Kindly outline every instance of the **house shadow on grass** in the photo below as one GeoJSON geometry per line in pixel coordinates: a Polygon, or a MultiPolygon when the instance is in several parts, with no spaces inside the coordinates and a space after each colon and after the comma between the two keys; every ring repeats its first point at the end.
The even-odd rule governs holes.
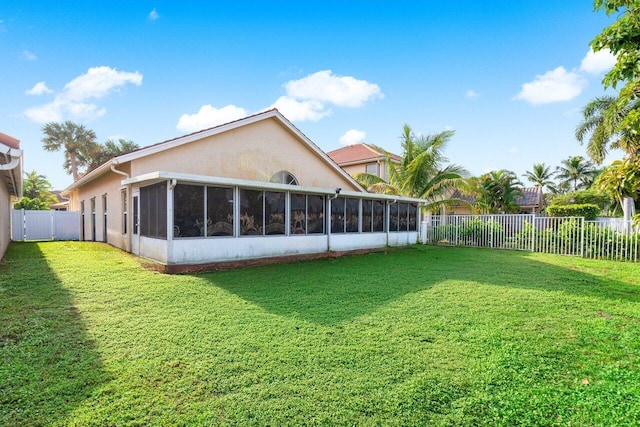
{"type": "Polygon", "coordinates": [[[585,273],[569,268],[544,263],[531,258],[528,253],[482,249],[413,246],[408,248],[390,250],[386,252],[315,261],[266,266],[198,275],[213,284],[275,314],[299,317],[314,323],[333,325],[348,321],[376,310],[382,306],[412,293],[424,291],[447,280],[462,281],[479,284],[565,293],[604,299],[619,299],[634,302],[640,301],[640,286],[585,273]]]}
{"type": "Polygon", "coordinates": [[[82,315],[74,305],[72,296],[49,267],[37,243],[12,243],[0,265],[0,394],[0,425],[46,425],[64,423],[65,417],[90,395],[95,388],[108,381],[100,357],[87,335],[82,315]]]}

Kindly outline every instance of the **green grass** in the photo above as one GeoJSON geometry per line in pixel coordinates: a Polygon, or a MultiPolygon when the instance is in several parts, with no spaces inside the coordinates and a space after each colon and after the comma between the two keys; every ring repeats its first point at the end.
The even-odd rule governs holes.
{"type": "Polygon", "coordinates": [[[204,274],[167,276],[143,269],[136,258],[103,244],[61,242],[12,244],[0,267],[0,425],[519,425],[635,425],[640,419],[640,264],[597,261],[517,252],[419,246],[376,254],[204,274]]]}

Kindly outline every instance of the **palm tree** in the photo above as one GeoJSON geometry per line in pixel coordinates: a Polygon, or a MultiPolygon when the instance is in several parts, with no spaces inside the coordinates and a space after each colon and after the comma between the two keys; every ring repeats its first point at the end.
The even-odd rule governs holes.
{"type": "Polygon", "coordinates": [[[464,180],[463,176],[467,174],[466,170],[458,165],[448,164],[448,160],[443,154],[446,145],[456,132],[451,130],[425,136],[415,136],[409,125],[404,124],[402,136],[402,159],[399,164],[391,162],[391,153],[377,147],[381,152],[386,153],[389,181],[387,182],[375,175],[363,173],[354,175],[355,179],[370,192],[402,195],[425,199],[430,202],[424,208],[435,212],[440,206],[449,204],[454,200],[449,197],[454,189],[464,185],[464,180]]]}
{"type": "Polygon", "coordinates": [[[71,173],[75,182],[79,177],[78,170],[79,167],[87,166],[91,162],[92,154],[96,152],[96,136],[94,131],[87,129],[83,126],[70,121],[61,123],[50,122],[44,125],[42,129],[44,136],[42,139],[44,149],[48,151],[55,151],[64,150],[65,161],[63,165],[67,173],[71,173]]]}
{"type": "Polygon", "coordinates": [[[57,198],[51,191],[51,185],[44,175],[38,174],[36,170],[25,173],[25,178],[23,182],[23,198],[14,205],[14,209],[39,210],[48,210],[51,204],[57,202],[57,198]]]}
{"type": "Polygon", "coordinates": [[[640,151],[640,136],[628,128],[621,126],[622,122],[632,110],[640,109],[640,99],[621,107],[614,96],[603,96],[595,99],[585,106],[582,112],[583,119],[576,128],[575,136],[582,145],[588,135],[587,154],[597,164],[601,164],[610,149],[622,149],[630,157],[637,156],[640,151]]]}
{"type": "Polygon", "coordinates": [[[520,207],[517,202],[517,198],[521,193],[522,183],[518,180],[517,176],[514,172],[502,169],[484,174],[475,180],[476,206],[478,209],[487,213],[499,213],[504,212],[513,213],[518,211],[520,207]]]}
{"type": "Polygon", "coordinates": [[[555,176],[555,172],[551,170],[551,166],[548,166],[543,163],[533,164],[533,170],[525,172],[524,177],[535,186],[541,189],[546,188],[555,193],[555,182],[552,178],[555,176]]]}
{"type": "Polygon", "coordinates": [[[589,187],[595,178],[596,171],[593,164],[581,156],[572,156],[562,161],[562,166],[556,167],[557,178],[561,179],[561,186],[570,183],[572,184],[573,191],[580,189],[585,189],[589,187]]]}
{"type": "Polygon", "coordinates": [[[95,169],[110,159],[121,154],[132,151],[140,147],[134,142],[130,140],[121,139],[116,142],[110,139],[103,144],[95,144],[96,153],[91,153],[91,160],[87,167],[87,173],[95,169]]]}

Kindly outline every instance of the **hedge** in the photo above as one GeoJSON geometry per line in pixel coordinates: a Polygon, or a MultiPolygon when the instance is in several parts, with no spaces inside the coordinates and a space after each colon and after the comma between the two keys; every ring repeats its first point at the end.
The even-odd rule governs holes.
{"type": "Polygon", "coordinates": [[[601,210],[596,204],[573,204],[571,205],[554,205],[548,206],[546,210],[549,215],[555,217],[583,217],[587,220],[595,220],[601,210]]]}

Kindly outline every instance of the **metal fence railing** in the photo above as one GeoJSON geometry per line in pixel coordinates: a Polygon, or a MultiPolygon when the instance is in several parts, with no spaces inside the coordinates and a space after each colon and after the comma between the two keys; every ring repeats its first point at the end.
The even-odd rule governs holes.
{"type": "Polygon", "coordinates": [[[426,226],[424,243],[440,245],[482,247],[498,249],[508,249],[583,257],[595,259],[606,259],[626,261],[640,261],[640,230],[629,221],[605,219],[586,221],[581,217],[546,217],[529,214],[503,214],[499,215],[458,215],[432,216],[431,221],[426,226]]]}

